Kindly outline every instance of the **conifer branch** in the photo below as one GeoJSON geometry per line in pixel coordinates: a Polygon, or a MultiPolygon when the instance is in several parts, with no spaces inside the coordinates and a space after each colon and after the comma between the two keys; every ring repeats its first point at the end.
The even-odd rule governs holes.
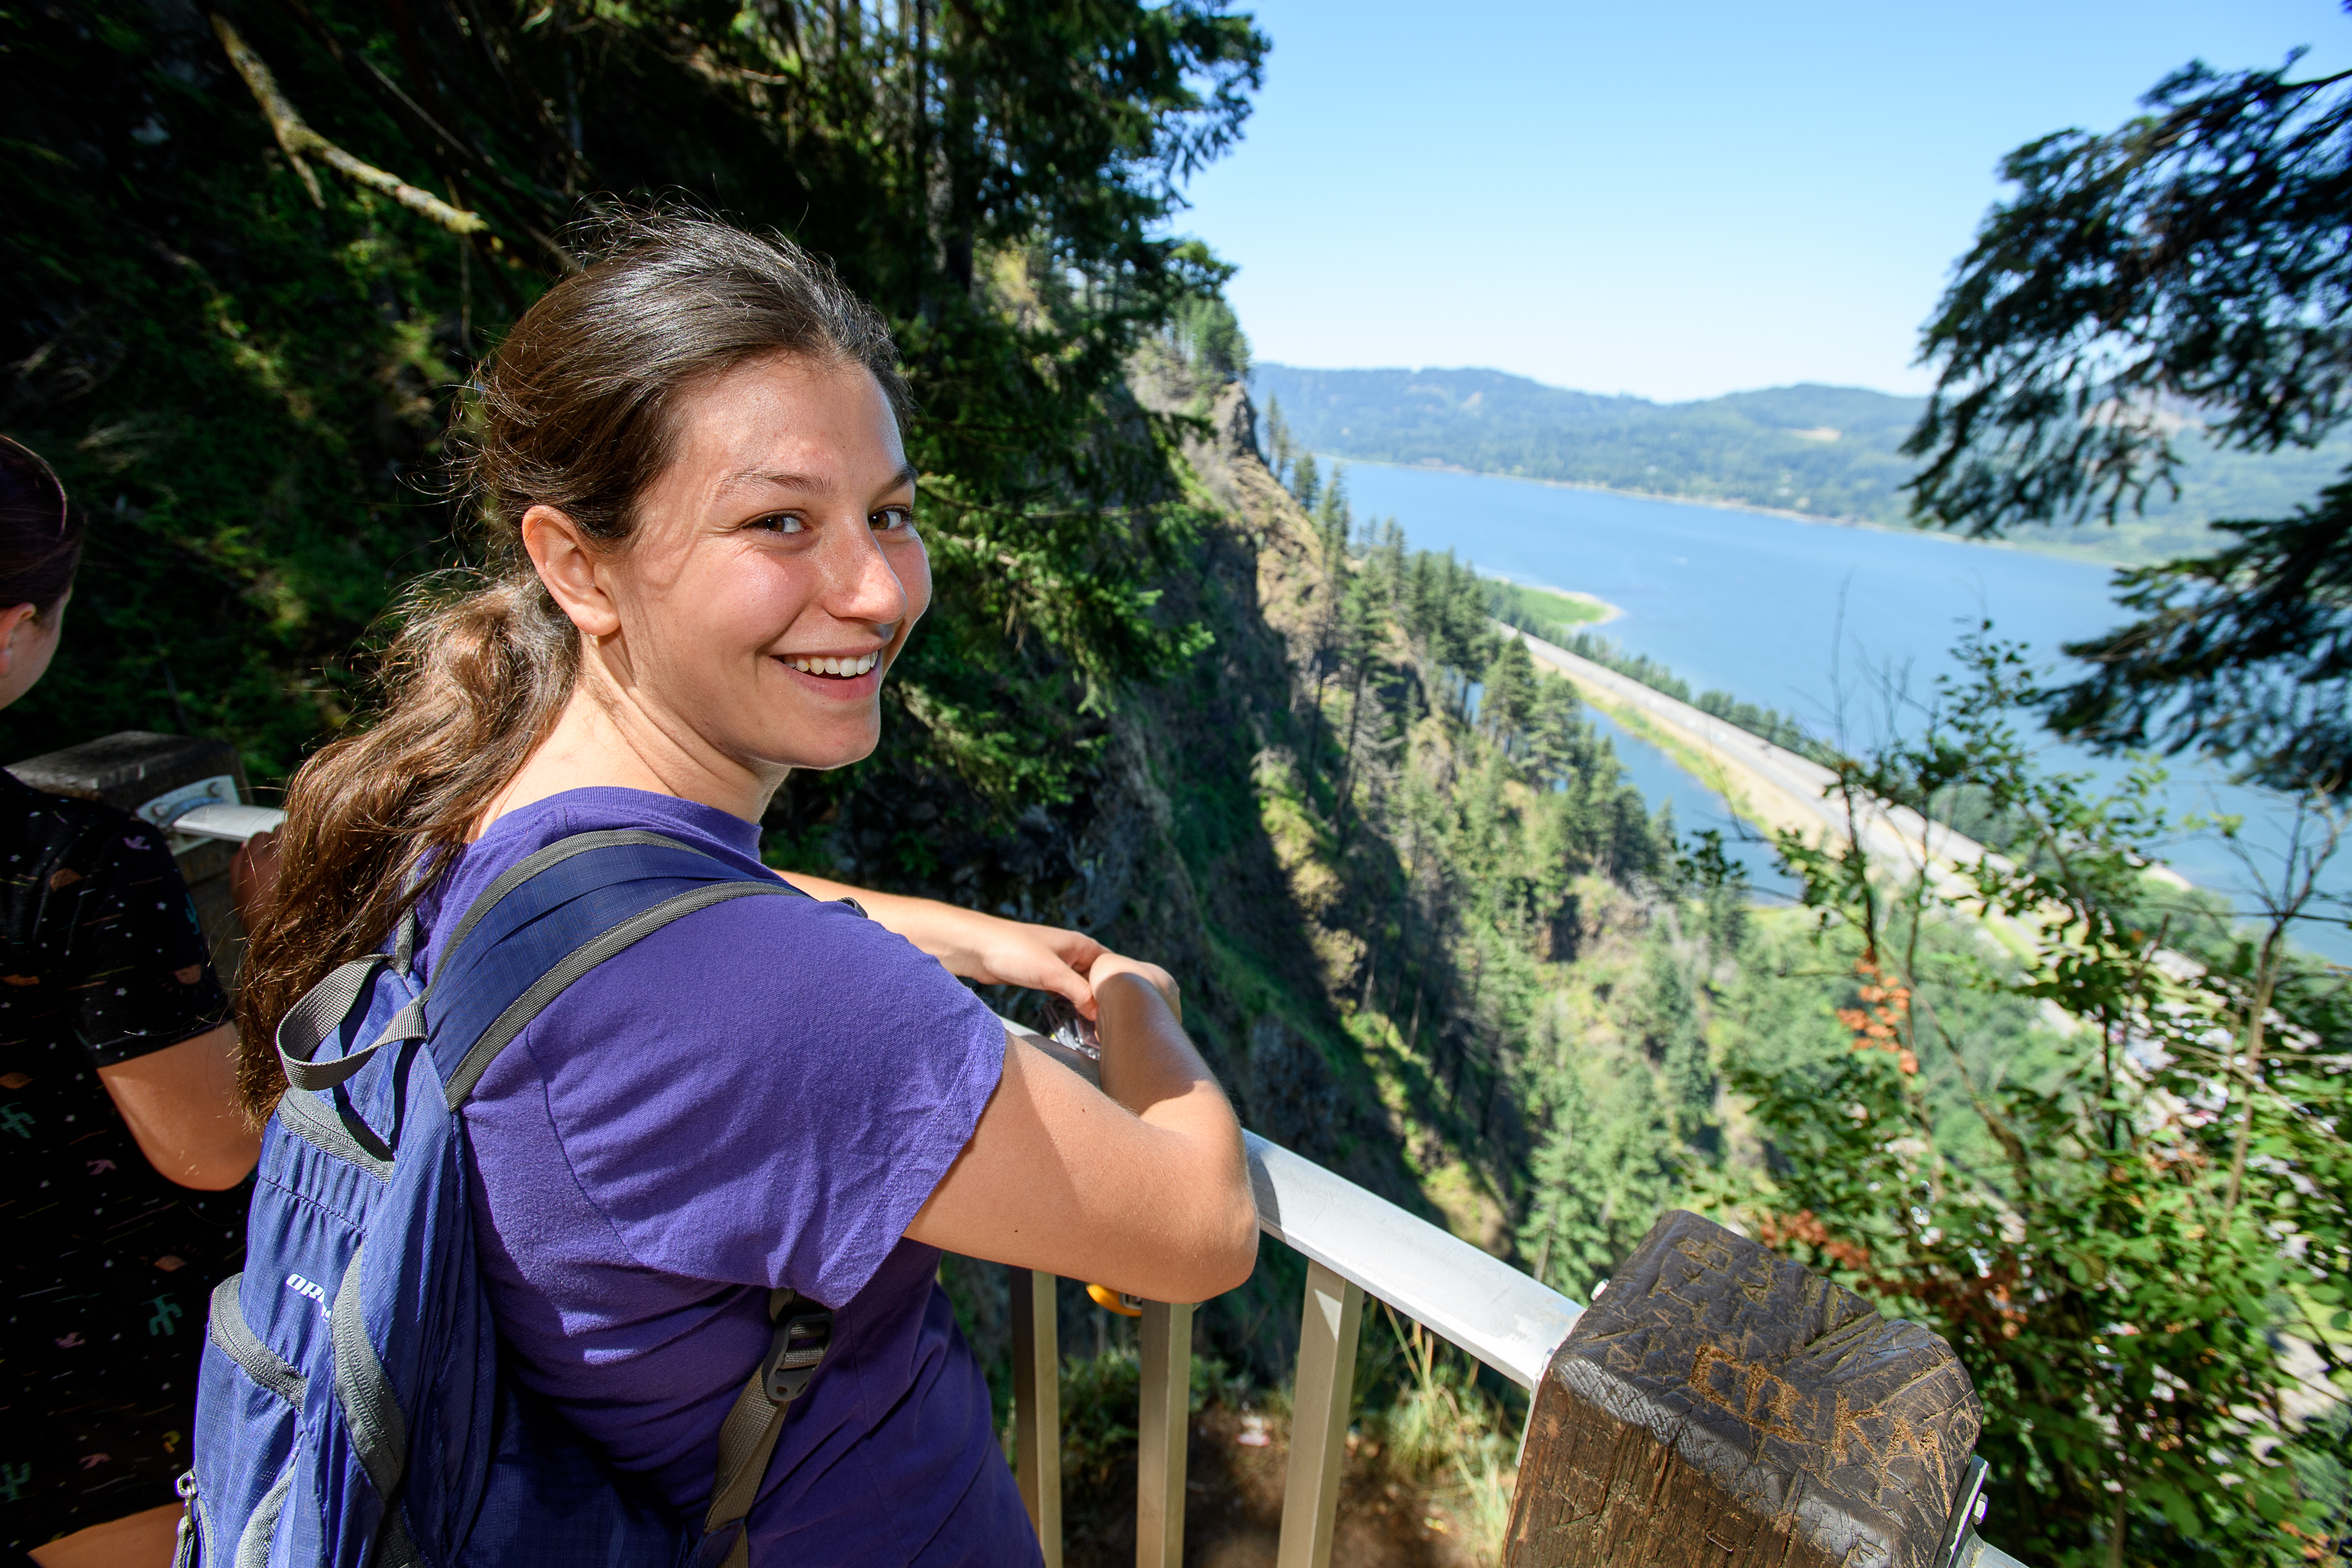
{"type": "Polygon", "coordinates": [[[268,117],[276,139],[303,181],[315,205],[324,206],[323,195],[305,157],[314,157],[356,183],[388,196],[408,209],[454,233],[464,235],[485,231],[488,225],[478,214],[457,208],[350,154],[309,127],[281,91],[269,70],[225,16],[215,12],[210,19],[227,56],[268,117]]]}

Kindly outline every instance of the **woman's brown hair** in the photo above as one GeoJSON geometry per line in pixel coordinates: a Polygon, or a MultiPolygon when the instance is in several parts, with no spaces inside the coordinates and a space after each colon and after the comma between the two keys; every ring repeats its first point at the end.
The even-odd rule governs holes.
{"type": "Polygon", "coordinates": [[[557,507],[604,549],[625,549],[639,497],[668,464],[675,444],[674,406],[680,392],[749,361],[775,352],[864,365],[903,420],[906,398],[890,336],[879,317],[844,287],[825,265],[781,237],[755,235],[700,216],[660,214],[605,225],[592,266],[555,285],[517,323],[479,376],[465,477],[486,535],[488,563],[463,596],[415,589],[379,672],[381,711],[369,728],[325,746],[289,781],[280,847],[282,875],[252,936],[238,989],[239,1086],[249,1113],[265,1118],[285,1087],[273,1038],[284,1012],[337,964],[381,949],[394,923],[424,886],[427,866],[467,841],[483,810],[549,733],[569,699],[578,666],[577,632],[544,589],[520,544],[520,520],[533,504],[557,507]]]}
{"type": "Polygon", "coordinates": [[[82,549],[83,528],[53,470],[38,455],[10,438],[0,436],[0,610],[32,602],[43,622],[50,619],[72,586],[82,549]]]}

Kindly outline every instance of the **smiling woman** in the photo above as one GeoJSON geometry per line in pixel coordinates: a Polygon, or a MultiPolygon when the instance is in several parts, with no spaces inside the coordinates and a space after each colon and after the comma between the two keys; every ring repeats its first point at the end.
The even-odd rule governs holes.
{"type": "MultiPolygon", "coordinates": [[[[730,1563],[1035,1562],[1039,1551],[992,1434],[987,1389],[934,1280],[940,1249],[1080,1277],[1162,1301],[1195,1301],[1238,1284],[1255,1262],[1255,1220],[1232,1111],[1184,1035],[1172,980],[1080,935],[793,876],[811,899],[741,897],[697,908],[574,977],[479,1074],[461,1113],[472,1219],[490,1305],[520,1383],[552,1406],[614,1469],[646,1478],[682,1519],[710,1505],[722,1425],[769,1339],[773,1291],[833,1308],[832,1347],[783,1426],[730,1563]],[[1099,1020],[1101,1091],[1018,1043],[956,977],[1052,989],[1099,1020]]],[[[388,703],[371,729],[323,749],[289,785],[282,881],[252,941],[243,1017],[257,1043],[337,964],[382,949],[413,911],[421,978],[434,980],[470,906],[581,833],[654,834],[757,880],[760,815],[790,771],[853,763],[877,743],[880,688],[932,594],[891,344],[875,317],[794,246],[695,219],[632,224],[599,262],[549,291],[486,368],[475,469],[498,565],[470,594],[416,609],[392,652],[388,703]]],[[[245,1051],[241,1081],[257,1113],[287,1091],[278,1059],[267,1046],[245,1051]]]]}

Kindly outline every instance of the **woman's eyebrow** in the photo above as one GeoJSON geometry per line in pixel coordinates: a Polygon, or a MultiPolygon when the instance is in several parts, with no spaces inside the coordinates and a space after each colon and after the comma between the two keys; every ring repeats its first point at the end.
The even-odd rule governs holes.
{"type": "Polygon", "coordinates": [[[746,468],[728,476],[719,484],[721,491],[762,486],[821,493],[830,488],[827,483],[810,475],[746,468]]]}
{"type": "MultiPolygon", "coordinates": [[[[719,488],[724,491],[760,486],[781,488],[819,495],[826,493],[833,487],[830,482],[813,476],[792,472],[744,469],[730,475],[720,481],[719,488]]],[[[910,461],[903,464],[898,471],[880,490],[884,492],[914,486],[919,477],[919,469],[910,461]]]]}

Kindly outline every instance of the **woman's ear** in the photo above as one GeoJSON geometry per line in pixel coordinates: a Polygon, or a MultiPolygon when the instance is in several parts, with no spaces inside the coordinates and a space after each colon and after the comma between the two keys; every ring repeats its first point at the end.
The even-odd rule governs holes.
{"type": "Polygon", "coordinates": [[[38,610],[36,604],[26,602],[0,612],[0,680],[12,674],[22,636],[28,627],[34,627],[38,610]]]}
{"type": "Polygon", "coordinates": [[[520,522],[521,541],[544,586],[578,630],[591,638],[614,635],[621,627],[617,606],[596,572],[596,560],[578,526],[565,513],[547,505],[534,505],[526,511],[520,522]]]}

